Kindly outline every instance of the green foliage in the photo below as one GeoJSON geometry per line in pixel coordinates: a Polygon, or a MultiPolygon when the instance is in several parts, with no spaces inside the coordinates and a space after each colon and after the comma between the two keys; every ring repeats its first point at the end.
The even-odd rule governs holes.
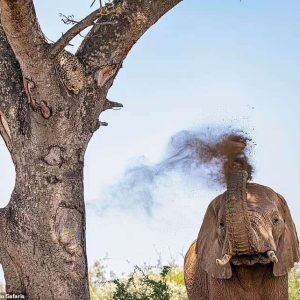
{"type": "Polygon", "coordinates": [[[166,276],[168,272],[169,267],[164,267],[160,273],[159,278],[155,279],[151,279],[151,274],[146,274],[140,269],[137,266],[134,271],[125,282],[119,279],[113,280],[116,286],[116,290],[113,296],[113,300],[170,300],[170,295],[168,291],[168,287],[166,281],[166,276]],[[142,288],[137,288],[137,284],[139,284],[142,288]]]}
{"type": "MultiPolygon", "coordinates": [[[[145,265],[143,268],[135,267],[133,272],[125,278],[117,278],[110,280],[107,279],[104,265],[101,261],[97,261],[91,269],[89,274],[90,281],[91,299],[94,300],[170,300],[187,300],[187,297],[183,277],[183,272],[176,265],[163,266],[159,264],[154,267],[145,265]]],[[[110,277],[116,277],[112,273],[110,277]]]]}
{"type": "Polygon", "coordinates": [[[185,285],[184,280],[184,276],[183,272],[179,267],[175,266],[173,266],[170,271],[166,276],[166,280],[169,282],[173,282],[178,285],[183,286],[185,285]]]}
{"type": "Polygon", "coordinates": [[[290,272],[289,277],[289,299],[292,300],[299,300],[300,298],[300,276],[299,269],[296,268],[296,267],[290,272]]]}
{"type": "Polygon", "coordinates": [[[92,300],[93,299],[101,299],[97,297],[97,293],[98,294],[100,288],[105,285],[106,281],[106,272],[105,267],[102,263],[101,261],[96,261],[93,266],[89,274],[90,292],[92,300]]]}
{"type": "MultiPolygon", "coordinates": [[[[132,273],[123,278],[116,278],[114,273],[109,275],[115,279],[109,280],[106,277],[106,269],[101,261],[97,261],[91,270],[90,275],[90,279],[91,299],[94,300],[188,300],[185,288],[183,272],[182,268],[172,264],[168,266],[163,266],[159,263],[156,267],[146,265],[141,268],[136,266],[132,273]]],[[[289,300],[300,300],[300,274],[298,269],[294,268],[289,275],[289,300]]]]}

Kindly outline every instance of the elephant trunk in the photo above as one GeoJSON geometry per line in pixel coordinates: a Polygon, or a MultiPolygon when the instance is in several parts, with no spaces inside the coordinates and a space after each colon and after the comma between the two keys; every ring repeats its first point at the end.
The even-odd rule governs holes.
{"type": "Polygon", "coordinates": [[[226,203],[226,220],[228,236],[228,245],[227,254],[232,255],[237,255],[250,254],[254,252],[254,249],[250,219],[248,212],[247,205],[247,195],[246,188],[248,176],[247,172],[238,167],[237,167],[230,177],[227,184],[226,203]]]}

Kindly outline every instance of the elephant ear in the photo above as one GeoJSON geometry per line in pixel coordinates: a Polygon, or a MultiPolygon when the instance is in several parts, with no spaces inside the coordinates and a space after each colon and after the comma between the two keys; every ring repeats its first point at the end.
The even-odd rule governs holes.
{"type": "Polygon", "coordinates": [[[223,267],[216,266],[216,259],[221,258],[222,256],[222,247],[219,242],[218,237],[217,227],[218,221],[217,206],[220,205],[220,196],[212,201],[209,206],[204,217],[204,219],[197,239],[196,250],[197,257],[199,260],[200,267],[204,270],[211,276],[215,278],[222,279],[226,279],[231,278],[232,272],[230,263],[223,267]]]}
{"type": "Polygon", "coordinates": [[[299,261],[300,257],[299,248],[299,242],[295,226],[291,216],[290,211],[287,204],[285,200],[281,195],[277,194],[281,203],[284,215],[283,214],[285,225],[284,232],[280,238],[276,254],[278,258],[278,263],[274,264],[273,271],[274,276],[281,276],[287,274],[294,265],[295,263],[299,261]]]}

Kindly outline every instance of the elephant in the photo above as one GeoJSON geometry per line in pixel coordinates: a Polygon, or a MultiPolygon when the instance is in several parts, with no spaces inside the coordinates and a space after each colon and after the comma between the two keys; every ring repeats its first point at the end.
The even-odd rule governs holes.
{"type": "Polygon", "coordinates": [[[288,273],[295,263],[299,261],[299,243],[295,226],[285,199],[269,187],[247,181],[247,172],[243,170],[238,170],[231,177],[227,184],[227,190],[212,201],[207,209],[197,240],[192,243],[185,257],[184,266],[184,277],[189,300],[288,300],[288,273]]]}

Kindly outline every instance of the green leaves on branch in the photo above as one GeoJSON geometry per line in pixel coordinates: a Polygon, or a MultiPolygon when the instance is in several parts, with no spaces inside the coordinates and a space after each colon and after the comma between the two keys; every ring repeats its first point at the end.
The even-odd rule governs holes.
{"type": "Polygon", "coordinates": [[[183,273],[177,266],[158,266],[154,267],[148,266],[144,266],[143,268],[135,267],[133,272],[125,278],[120,278],[108,281],[104,284],[94,284],[97,283],[103,282],[103,268],[100,267],[99,262],[97,262],[92,269],[90,274],[91,294],[92,300],[170,300],[187,300],[187,296],[184,284],[183,273]],[[95,279],[95,275],[96,273],[100,274],[99,278],[100,280],[95,279]]]}
{"type": "MultiPolygon", "coordinates": [[[[91,269],[90,276],[90,281],[91,299],[94,300],[188,300],[184,283],[183,269],[173,264],[167,266],[163,266],[160,264],[155,267],[145,265],[141,268],[136,266],[131,274],[122,278],[117,278],[115,274],[110,274],[109,278],[115,278],[112,280],[108,280],[106,274],[106,268],[102,261],[97,261],[91,269]]],[[[299,270],[296,266],[289,274],[289,300],[300,300],[300,275],[299,270]]]]}

